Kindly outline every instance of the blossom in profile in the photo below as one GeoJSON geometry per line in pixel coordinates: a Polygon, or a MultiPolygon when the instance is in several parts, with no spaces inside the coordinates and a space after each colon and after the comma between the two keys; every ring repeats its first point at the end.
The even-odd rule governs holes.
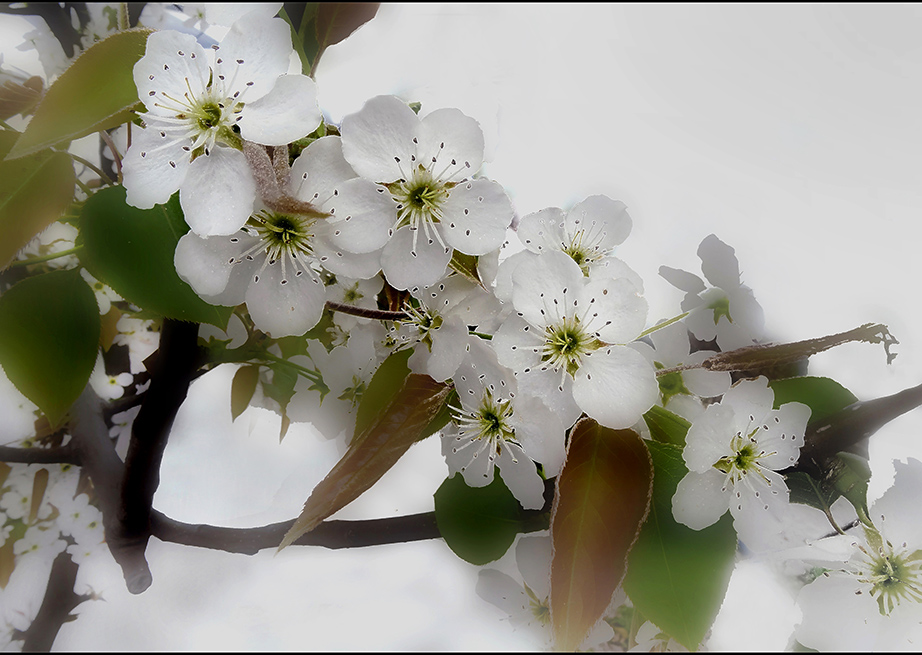
{"type": "Polygon", "coordinates": [[[854,651],[917,650],[922,642],[922,513],[919,508],[919,500],[922,496],[922,461],[910,458],[907,463],[895,462],[894,484],[870,507],[869,514],[874,526],[846,535],[834,537],[838,541],[849,540],[842,562],[824,564],[828,569],[800,591],[796,601],[802,613],[802,622],[795,628],[795,637],[802,645],[821,651],[849,650],[854,651]]]}
{"type": "MultiPolygon", "coordinates": [[[[603,425],[615,429],[631,427],[655,403],[659,392],[653,365],[640,353],[624,345],[634,340],[644,327],[648,305],[628,278],[612,278],[603,270],[587,278],[577,264],[562,252],[556,250],[522,261],[513,272],[512,300],[517,314],[506,320],[492,339],[500,362],[520,375],[527,375],[534,371],[546,378],[554,378],[561,393],[571,396],[580,409],[603,425]]],[[[555,407],[559,404],[548,398],[548,405],[555,407]]]]}
{"type": "Polygon", "coordinates": [[[806,405],[796,402],[787,403],[773,410],[774,395],[764,376],[754,380],[744,380],[728,390],[719,404],[710,404],[688,430],[683,456],[689,472],[679,483],[673,499],[673,515],[676,521],[698,531],[710,526],[729,510],[733,517],[735,529],[742,540],[760,544],[766,537],[777,533],[789,502],[789,492],[783,477],[777,472],[797,463],[810,411],[806,405]]]}
{"type": "Polygon", "coordinates": [[[697,251],[702,263],[702,273],[712,286],[708,287],[700,277],[686,271],[665,266],[660,267],[659,274],[671,284],[687,294],[681,304],[682,312],[691,312],[685,321],[689,330],[699,339],[705,341],[716,340],[719,347],[725,351],[750,346],[764,336],[764,313],[749,287],[741,283],[739,265],[734,249],[712,234],[702,241],[697,251]]]}
{"type": "Polygon", "coordinates": [[[433,286],[444,276],[454,249],[469,255],[483,255],[500,247],[513,217],[513,207],[501,185],[490,180],[473,178],[483,163],[484,139],[479,123],[455,109],[439,109],[420,119],[409,106],[394,96],[378,96],[367,101],[360,111],[345,117],[342,123],[343,151],[346,159],[360,176],[385,186],[397,204],[388,212],[394,233],[382,252],[382,268],[389,285],[399,289],[433,286]]]}
{"type": "Polygon", "coordinates": [[[360,279],[374,277],[380,271],[379,252],[388,237],[388,226],[381,206],[388,207],[392,201],[373,184],[355,176],[342,157],[340,138],[330,136],[312,142],[293,164],[291,171],[291,196],[312,204],[328,217],[321,218],[261,208],[252,215],[246,225],[233,235],[205,237],[189,232],[179,240],[174,256],[177,272],[203,299],[214,304],[234,306],[244,302],[257,327],[275,337],[301,335],[316,325],[322,315],[326,298],[324,272],[360,279]]]}
{"type": "Polygon", "coordinates": [[[478,337],[470,337],[465,358],[452,379],[461,404],[453,410],[453,420],[442,432],[442,449],[451,475],[460,472],[468,486],[481,487],[492,483],[496,466],[505,484],[525,509],[540,509],[544,504],[544,483],[534,462],[542,463],[547,478],[557,476],[565,458],[564,428],[557,416],[538,397],[518,393],[516,381],[511,371],[499,365],[495,353],[489,345],[478,337]]]}
{"type": "Polygon", "coordinates": [[[221,44],[206,50],[190,35],[170,30],[155,32],[148,39],[146,53],[134,67],[134,79],[146,111],[141,116],[145,128],[135,131],[123,163],[124,181],[128,204],[144,209],[166,202],[178,189],[186,222],[199,235],[231,235],[246,223],[255,208],[256,184],[242,151],[243,140],[270,146],[285,145],[314,131],[321,121],[314,82],[308,76],[287,74],[292,47],[289,27],[282,20],[251,13],[233,25],[221,44]]]}

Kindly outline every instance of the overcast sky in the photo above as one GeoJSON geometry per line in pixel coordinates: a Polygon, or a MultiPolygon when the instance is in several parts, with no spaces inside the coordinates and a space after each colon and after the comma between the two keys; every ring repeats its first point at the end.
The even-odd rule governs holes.
{"type": "MultiPolygon", "coordinates": [[[[677,314],[682,295],[655,273],[661,264],[701,273],[696,247],[711,232],[736,249],[745,281],[763,306],[770,339],[788,341],[842,332],[867,322],[885,322],[901,343],[889,368],[880,346],[853,343],[815,357],[810,373],[834,377],[864,400],[922,383],[919,232],[922,200],[922,8],[914,5],[412,5],[384,5],[375,20],[325,54],[316,75],[326,116],[337,123],[373,95],[394,93],[423,105],[423,112],[456,106],[482,123],[491,160],[483,172],[504,185],[521,215],[550,206],[568,207],[589,195],[603,193],[627,203],[635,228],[618,253],[644,278],[652,323],[677,314]]],[[[522,649],[533,643],[497,620],[501,613],[475,597],[476,568],[458,562],[441,541],[346,552],[291,547],[280,555],[229,556],[153,542],[149,549],[154,585],[140,597],[129,597],[113,566],[102,559],[90,572],[107,602],[84,603],[80,619],[65,626],[55,646],[64,649],[522,649]]],[[[219,370],[196,383],[168,446],[155,507],[180,520],[253,526],[292,517],[337,457],[331,445],[297,428],[279,447],[274,417],[251,409],[232,426],[227,408],[210,400],[228,388],[231,372],[219,370]]],[[[339,517],[372,518],[432,509],[431,495],[447,474],[435,439],[415,447],[385,479],[339,517]]],[[[743,587],[766,589],[762,574],[747,568],[733,584],[741,608],[775,599],[763,634],[721,628],[713,647],[769,649],[784,648],[790,629],[789,599],[766,593],[746,596],[743,587]]],[[[918,409],[883,429],[870,443],[877,493],[886,486],[892,457],[922,456],[922,416],[918,409]]]]}

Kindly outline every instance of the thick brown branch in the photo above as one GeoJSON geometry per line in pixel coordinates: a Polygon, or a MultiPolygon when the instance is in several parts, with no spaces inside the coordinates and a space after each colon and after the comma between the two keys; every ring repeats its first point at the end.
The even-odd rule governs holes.
{"type": "Polygon", "coordinates": [[[22,633],[24,652],[49,652],[57,634],[64,622],[69,619],[71,611],[84,601],[89,600],[90,596],[76,594],[74,590],[78,567],[67,552],[62,552],[54,560],[44,598],[35,619],[27,630],[22,633]]]}

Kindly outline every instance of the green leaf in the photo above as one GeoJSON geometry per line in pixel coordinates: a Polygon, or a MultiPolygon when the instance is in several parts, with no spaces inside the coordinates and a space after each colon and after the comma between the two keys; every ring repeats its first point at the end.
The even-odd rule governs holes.
{"type": "Polygon", "coordinates": [[[301,59],[304,73],[313,76],[322,53],[328,47],[344,40],[363,24],[371,20],[376,14],[380,3],[341,3],[326,2],[322,3],[287,3],[279,15],[288,22],[292,29],[292,39],[294,48],[301,59]]]}
{"type": "Polygon", "coordinates": [[[381,364],[373,376],[368,386],[362,395],[356,414],[355,435],[359,435],[366,431],[383,412],[400,390],[410,372],[407,362],[412,353],[412,348],[393,353],[381,364]]]}
{"type": "Polygon", "coordinates": [[[132,119],[132,111],[139,103],[133,72],[134,65],[145,53],[147,39],[152,30],[135,29],[116,33],[94,44],[76,59],[73,63],[50,87],[36,109],[33,118],[6,158],[13,159],[102,130],[115,127],[132,119]]]}
{"type": "Polygon", "coordinates": [[[649,515],[629,557],[628,568],[623,585],[635,608],[656,625],[690,650],[696,649],[709,629],[724,599],[732,570],[737,546],[737,539],[729,514],[704,530],[696,531],[675,522],[672,513],[672,500],[678,483],[687,473],[681,448],[668,444],[647,442],[654,466],[653,496],[649,515]]]}
{"type": "Polygon", "coordinates": [[[124,187],[113,187],[98,192],[85,203],[81,216],[81,235],[84,246],[80,253],[81,260],[93,275],[110,286],[125,299],[141,308],[169,318],[213,325],[226,329],[232,308],[212,306],[201,299],[177,274],[174,265],[174,252],[180,237],[189,230],[184,221],[177,194],[166,204],[146,210],[130,207],[125,200],[126,193],[124,187]]]}
{"type": "Polygon", "coordinates": [[[242,366],[236,372],[232,381],[231,392],[231,408],[232,420],[236,420],[236,418],[246,410],[256,390],[259,379],[259,366],[253,365],[251,366],[242,366]]]}
{"type": "Polygon", "coordinates": [[[76,270],[53,272],[25,279],[8,290],[0,299],[0,363],[15,386],[42,410],[53,424],[58,424],[86,386],[96,361],[100,331],[100,320],[95,295],[76,270]]]}
{"type": "Polygon", "coordinates": [[[804,376],[779,380],[770,381],[769,386],[774,392],[774,405],[776,409],[783,404],[794,401],[803,403],[811,409],[810,423],[825,419],[858,400],[850,391],[834,380],[823,377],[804,376]]]}
{"type": "Polygon", "coordinates": [[[565,463],[557,480],[555,501],[551,519],[551,535],[553,547],[549,604],[552,624],[557,650],[573,651],[577,648],[595,624],[601,619],[625,573],[627,558],[648,513],[652,493],[653,471],[650,456],[643,440],[632,430],[615,430],[601,426],[592,419],[581,419],[572,430],[565,463]]]}
{"type": "Polygon", "coordinates": [[[675,445],[684,448],[686,435],[691,423],[682,417],[671,412],[661,407],[654,405],[643,417],[651,433],[651,437],[656,441],[675,445]]]}
{"type": "Polygon", "coordinates": [[[315,488],[306,502],[300,515],[283,539],[279,549],[291,544],[301,535],[311,530],[322,521],[358,497],[380,479],[421,436],[439,412],[451,388],[424,375],[410,374],[385,407],[365,429],[356,433],[346,453],[330,472],[315,488]]]}
{"type": "Polygon", "coordinates": [[[444,481],[434,495],[435,516],[439,531],[450,549],[460,558],[474,565],[483,565],[502,557],[514,541],[521,528],[519,503],[506,486],[499,475],[495,473],[493,482],[486,486],[477,488],[468,487],[459,473],[444,481]]]}
{"type": "MultiPolygon", "coordinates": [[[[20,249],[26,245],[30,239],[60,217],[73,200],[75,177],[72,160],[66,153],[45,151],[32,156],[11,161],[0,160],[0,270],[7,267],[20,249]]],[[[0,132],[0,158],[5,156],[19,136],[17,132],[5,130],[0,132]]]]}

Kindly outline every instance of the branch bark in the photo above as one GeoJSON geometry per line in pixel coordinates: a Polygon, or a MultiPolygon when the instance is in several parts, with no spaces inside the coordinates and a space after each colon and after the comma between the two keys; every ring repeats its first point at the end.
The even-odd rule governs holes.
{"type": "Polygon", "coordinates": [[[69,618],[70,612],[81,603],[91,598],[87,595],[77,595],[74,590],[78,567],[67,552],[61,552],[54,560],[44,598],[36,617],[28,629],[21,634],[24,640],[23,652],[49,652],[60,628],[69,618]]]}

